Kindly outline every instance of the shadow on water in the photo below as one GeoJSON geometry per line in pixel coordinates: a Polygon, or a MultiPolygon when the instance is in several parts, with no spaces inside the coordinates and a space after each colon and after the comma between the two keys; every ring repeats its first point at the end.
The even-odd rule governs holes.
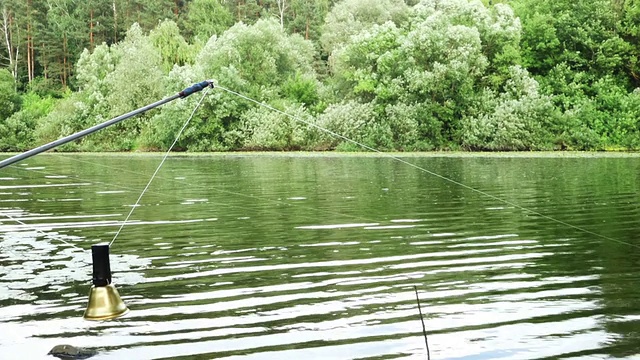
{"type": "Polygon", "coordinates": [[[207,156],[170,158],[112,247],[113,277],[132,313],[122,319],[98,324],[81,320],[90,283],[90,246],[95,242],[110,241],[158,163],[159,156],[130,156],[46,155],[2,172],[0,187],[0,349],[17,359],[41,359],[53,345],[64,343],[100,349],[95,359],[221,358],[264,359],[298,358],[321,359],[424,359],[425,351],[413,286],[419,287],[433,359],[510,359],[624,357],[640,352],[638,289],[638,162],[637,158],[479,157],[410,157],[409,161],[442,175],[550,217],[632,245],[607,240],[543,218],[386,158],[371,156],[207,156]]]}

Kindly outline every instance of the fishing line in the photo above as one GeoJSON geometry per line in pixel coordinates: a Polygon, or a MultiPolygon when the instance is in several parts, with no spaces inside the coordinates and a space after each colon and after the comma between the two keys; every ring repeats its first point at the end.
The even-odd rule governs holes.
{"type": "Polygon", "coordinates": [[[145,193],[150,186],[155,177],[164,163],[183,132],[193,117],[195,113],[200,106],[205,97],[208,93],[211,87],[207,87],[198,103],[196,105],[191,114],[177,134],[173,142],[169,148],[165,153],[161,161],[156,169],[152,175],[149,181],[141,193],[125,219],[117,231],[113,238],[109,244],[110,247],[114,242],[120,233],[123,228],[126,224],[140,202],[145,193]]]}
{"type": "MultiPolygon", "coordinates": [[[[86,252],[87,250],[77,246],[72,243],[68,242],[60,237],[59,235],[55,234],[48,234],[38,228],[34,225],[28,224],[18,219],[3,211],[0,214],[6,217],[12,221],[24,226],[25,227],[33,230],[40,234],[46,238],[51,238],[57,240],[66,244],[72,247],[80,250],[86,252]]],[[[16,166],[14,167],[20,169],[27,171],[34,171],[32,170],[28,170],[21,167],[16,166]]]]}
{"type": "Polygon", "coordinates": [[[288,113],[234,91],[221,86],[218,83],[217,88],[273,111],[277,112],[294,120],[312,127],[356,145],[372,152],[374,152],[399,162],[441,179],[505,204],[540,217],[545,219],[596,237],[621,244],[640,249],[640,245],[638,245],[621,240],[606,236],[566,222],[514,203],[470,186],[407,161],[388,153],[384,152],[335,132],[303,119],[299,117],[288,113]]]}
{"type": "Polygon", "coordinates": [[[80,250],[84,252],[86,252],[86,250],[64,240],[57,235],[55,234],[48,234],[34,226],[35,225],[30,225],[25,223],[18,219],[13,217],[7,213],[3,213],[1,214],[5,216],[11,220],[28,228],[34,230],[42,235],[46,237],[49,237],[62,242],[72,247],[80,250]]]}
{"type": "MultiPolygon", "coordinates": [[[[171,178],[164,178],[161,176],[157,176],[156,178],[180,183],[188,186],[192,189],[196,190],[200,189],[213,190],[220,193],[227,194],[254,200],[259,200],[265,202],[281,205],[293,206],[298,208],[319,211],[327,214],[344,216],[359,220],[366,220],[372,222],[377,222],[375,219],[367,218],[357,215],[353,215],[332,211],[320,209],[315,207],[302,205],[299,203],[295,203],[271,199],[248,194],[223,189],[213,186],[207,185],[205,188],[179,179],[171,178]]],[[[112,170],[137,175],[145,175],[142,173],[99,163],[71,158],[73,161],[90,164],[112,170]]],[[[221,202],[217,202],[217,204],[243,209],[253,209],[250,207],[243,207],[221,202]]],[[[114,185],[104,182],[94,181],[98,183],[131,190],[130,188],[119,185],[114,185]]],[[[167,194],[155,192],[156,194],[164,196],[172,196],[172,194],[167,194]]],[[[89,181],[93,181],[89,179],[77,177],[78,180],[89,181]]],[[[173,197],[177,199],[183,199],[176,196],[173,197]]],[[[316,217],[304,216],[314,219],[316,217]]]]}
{"type": "MultiPolygon", "coordinates": [[[[333,215],[337,215],[351,218],[359,220],[365,220],[371,222],[378,222],[376,220],[356,215],[346,214],[338,212],[316,208],[311,206],[307,206],[296,203],[270,199],[223,189],[216,187],[207,186],[206,190],[214,190],[221,193],[228,194],[278,205],[292,206],[297,208],[313,210],[333,215]]],[[[51,153],[47,155],[63,158],[79,163],[89,164],[99,167],[119,172],[142,176],[146,176],[147,174],[91,161],[81,160],[74,157],[68,157],[63,154],[51,153]]],[[[100,184],[116,188],[134,191],[138,189],[119,184],[115,184],[77,176],[72,177],[80,181],[86,181],[96,184],[100,184]]],[[[205,189],[205,187],[199,187],[189,182],[173,178],[165,178],[156,175],[156,179],[162,179],[186,185],[195,190],[200,189],[205,189]]],[[[30,169],[10,164],[9,168],[38,173],[53,176],[59,176],[61,175],[41,170],[30,169]]],[[[178,200],[184,200],[184,198],[170,193],[166,193],[148,190],[145,194],[154,194],[166,197],[172,197],[178,200]]],[[[254,209],[254,207],[244,207],[218,201],[214,204],[246,210],[254,209]]],[[[272,210],[266,209],[261,212],[279,214],[278,209],[272,210]]],[[[315,216],[302,215],[302,217],[316,220],[315,216]]]]}

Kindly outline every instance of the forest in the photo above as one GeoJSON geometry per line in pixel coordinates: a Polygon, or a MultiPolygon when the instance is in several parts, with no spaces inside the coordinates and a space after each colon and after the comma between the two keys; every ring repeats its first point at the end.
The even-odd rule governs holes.
{"type": "MultiPolygon", "coordinates": [[[[364,150],[347,139],[381,151],[513,151],[568,150],[612,151],[640,149],[640,0],[129,0],[0,0],[0,152],[23,151],[76,132],[174,94],[193,83],[213,78],[221,88],[210,91],[176,145],[175,151],[207,152],[211,151],[364,150]],[[260,106],[223,89],[232,90],[269,106],[260,106]],[[321,128],[345,137],[335,137],[321,128]]],[[[166,151],[201,98],[196,95],[171,103],[57,149],[61,151],[166,151]]]]}

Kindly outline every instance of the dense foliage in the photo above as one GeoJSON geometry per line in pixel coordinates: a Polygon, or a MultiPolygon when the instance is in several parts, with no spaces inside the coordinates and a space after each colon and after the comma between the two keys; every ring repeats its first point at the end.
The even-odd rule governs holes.
{"type": "MultiPolygon", "coordinates": [[[[259,150],[361,150],[360,144],[380,150],[545,150],[560,149],[603,150],[640,148],[640,0],[512,0],[508,2],[469,0],[318,0],[271,0],[249,1],[191,0],[183,1],[133,0],[89,1],[0,0],[0,151],[21,151],[88,127],[153,102],[205,79],[214,78],[221,87],[209,93],[175,147],[182,151],[259,150]],[[237,92],[268,106],[264,107],[231,92],[237,92]]],[[[167,149],[201,97],[197,95],[169,104],[61,148],[68,151],[153,151],[167,149]]]]}

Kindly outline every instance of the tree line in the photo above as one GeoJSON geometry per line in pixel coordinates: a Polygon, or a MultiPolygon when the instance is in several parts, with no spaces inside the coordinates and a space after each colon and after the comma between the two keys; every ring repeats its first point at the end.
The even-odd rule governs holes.
{"type": "MultiPolygon", "coordinates": [[[[222,86],[293,115],[289,117],[219,89],[208,95],[176,147],[183,151],[267,150],[360,150],[352,143],[318,130],[324,128],[375,149],[409,151],[438,150],[634,150],[640,148],[640,0],[513,0],[509,1],[429,0],[414,1],[392,0],[108,0],[30,0],[14,1],[0,0],[2,46],[0,50],[0,151],[21,151],[88,127],[170,95],[195,82],[213,78],[222,86]]],[[[63,147],[67,151],[165,151],[199,99],[193,95],[63,147]]]]}

